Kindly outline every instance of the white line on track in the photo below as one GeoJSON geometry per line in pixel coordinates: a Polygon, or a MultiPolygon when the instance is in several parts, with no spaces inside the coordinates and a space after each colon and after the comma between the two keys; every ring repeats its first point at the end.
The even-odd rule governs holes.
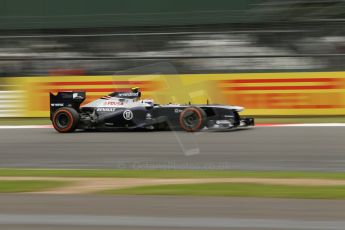
{"type": "Polygon", "coordinates": [[[51,125],[0,125],[0,129],[38,129],[49,128],[53,128],[53,126],[51,125]]]}
{"type": "Polygon", "coordinates": [[[345,127],[345,123],[298,123],[294,124],[260,124],[254,125],[257,127],[345,127]]]}
{"type": "MultiPolygon", "coordinates": [[[[299,124],[256,124],[255,127],[345,127],[345,123],[301,123],[299,124]]],[[[0,125],[0,129],[40,129],[53,128],[53,126],[51,125],[0,125]]]]}

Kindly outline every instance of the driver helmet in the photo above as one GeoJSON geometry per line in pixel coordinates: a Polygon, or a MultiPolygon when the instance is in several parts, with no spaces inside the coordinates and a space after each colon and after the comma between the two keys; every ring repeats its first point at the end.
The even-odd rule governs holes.
{"type": "Polygon", "coordinates": [[[134,94],[135,93],[139,92],[140,88],[138,87],[132,87],[131,90],[134,94]]]}
{"type": "Polygon", "coordinates": [[[141,98],[141,94],[140,89],[139,87],[132,87],[131,89],[132,93],[138,93],[138,98],[136,100],[140,99],[141,98]]]}

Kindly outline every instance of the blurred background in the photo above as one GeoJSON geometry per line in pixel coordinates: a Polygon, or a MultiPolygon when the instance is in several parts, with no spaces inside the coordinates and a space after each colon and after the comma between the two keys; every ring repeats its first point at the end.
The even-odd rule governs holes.
{"type": "Polygon", "coordinates": [[[26,76],[71,74],[78,75],[98,75],[111,74],[115,72],[160,61],[168,61],[176,67],[179,73],[216,73],[274,71],[327,71],[342,70],[345,51],[345,36],[344,24],[345,2],[341,0],[247,0],[239,1],[219,0],[214,2],[193,0],[187,1],[134,0],[120,1],[103,0],[99,1],[85,0],[38,1],[30,2],[15,0],[0,0],[0,76],[26,76]]]}
{"type": "MultiPolygon", "coordinates": [[[[210,100],[217,103],[240,104],[246,107],[248,115],[345,115],[345,76],[342,72],[345,53],[345,35],[344,24],[345,2],[341,0],[246,0],[240,1],[218,0],[213,2],[193,0],[186,1],[136,0],[117,1],[105,0],[96,1],[88,0],[61,1],[39,0],[32,2],[16,0],[0,0],[0,94],[1,108],[0,117],[48,117],[48,92],[62,90],[86,90],[84,84],[72,83],[70,87],[61,88],[53,87],[56,81],[71,82],[83,82],[91,79],[101,81],[110,80],[105,78],[90,78],[86,76],[99,76],[161,74],[161,75],[178,74],[181,78],[180,82],[172,84],[192,91],[204,90],[204,96],[194,101],[185,91],[180,103],[190,100],[198,103],[210,100]],[[264,78],[261,84],[272,88],[230,88],[225,81],[232,86],[238,83],[237,78],[243,79],[264,78]],[[187,74],[202,74],[194,77],[194,86],[183,84],[187,74]],[[252,92],[256,89],[260,89],[254,94],[261,94],[260,102],[254,101],[252,92]],[[273,105],[269,98],[275,98],[279,105],[273,105]],[[241,73],[254,73],[254,75],[232,75],[241,73]],[[272,83],[272,79],[282,78],[286,78],[272,83]],[[42,94],[42,84],[48,82],[42,94]],[[157,63],[165,63],[162,68],[158,67],[157,63]],[[68,76],[81,76],[78,78],[65,78],[68,76]],[[169,68],[164,68],[168,62],[169,68]]],[[[159,90],[171,93],[165,97],[171,98],[182,92],[170,86],[159,90]]],[[[92,92],[88,98],[93,99],[111,92],[114,88],[108,87],[108,91],[92,92]]],[[[159,103],[170,103],[171,99],[161,100],[165,95],[156,96],[159,103]]],[[[145,95],[153,97],[155,90],[145,95]]],[[[159,81],[167,81],[163,76],[159,81]]]]}

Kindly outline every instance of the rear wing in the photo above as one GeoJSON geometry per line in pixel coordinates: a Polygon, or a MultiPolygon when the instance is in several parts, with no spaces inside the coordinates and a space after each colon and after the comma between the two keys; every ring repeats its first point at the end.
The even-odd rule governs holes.
{"type": "Polygon", "coordinates": [[[86,97],[86,93],[81,91],[82,92],[59,92],[55,95],[52,93],[50,93],[50,119],[52,119],[52,117],[55,111],[60,108],[65,107],[71,107],[79,111],[79,108],[81,104],[85,99],[86,97]]]}

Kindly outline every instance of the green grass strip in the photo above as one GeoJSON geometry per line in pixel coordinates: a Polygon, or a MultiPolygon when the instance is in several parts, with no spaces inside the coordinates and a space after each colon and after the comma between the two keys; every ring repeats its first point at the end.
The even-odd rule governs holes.
{"type": "Polygon", "coordinates": [[[13,193],[30,192],[34,192],[57,188],[63,186],[65,186],[69,184],[69,182],[57,181],[48,181],[44,180],[40,181],[32,180],[28,180],[2,181],[0,179],[0,193],[13,193]]]}
{"type": "Polygon", "coordinates": [[[118,178],[290,178],[313,179],[332,179],[345,180],[345,172],[313,172],[283,171],[238,171],[216,170],[123,170],[101,169],[12,169],[4,168],[0,170],[0,176],[23,176],[52,177],[95,177],[118,178]]]}
{"type": "Polygon", "coordinates": [[[193,184],[169,185],[147,186],[115,190],[109,190],[102,192],[102,194],[117,195],[167,195],[198,196],[219,196],[242,197],[278,198],[290,198],[313,199],[345,199],[345,186],[299,186],[277,185],[270,185],[250,183],[206,183],[202,184],[193,184]]]}

